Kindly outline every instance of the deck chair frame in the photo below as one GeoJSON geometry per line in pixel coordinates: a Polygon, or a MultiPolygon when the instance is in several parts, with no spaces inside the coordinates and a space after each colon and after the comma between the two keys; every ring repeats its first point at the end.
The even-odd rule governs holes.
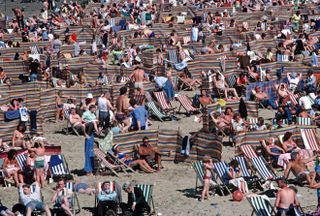
{"type": "Polygon", "coordinates": [[[181,110],[181,108],[184,108],[187,114],[193,114],[200,111],[199,110],[199,109],[192,106],[192,102],[191,102],[190,98],[189,98],[185,95],[178,95],[176,98],[176,99],[180,104],[177,112],[179,113],[181,110]]]}
{"type": "Polygon", "coordinates": [[[251,196],[247,197],[247,199],[253,209],[251,216],[252,216],[255,214],[258,216],[270,216],[275,215],[276,212],[275,211],[268,198],[263,196],[257,195],[253,195],[255,196],[251,196]]]}
{"type": "Polygon", "coordinates": [[[140,188],[142,191],[146,201],[149,205],[151,207],[151,211],[149,215],[156,215],[155,211],[155,207],[153,197],[153,191],[154,185],[152,184],[137,184],[136,187],[140,188]]]}

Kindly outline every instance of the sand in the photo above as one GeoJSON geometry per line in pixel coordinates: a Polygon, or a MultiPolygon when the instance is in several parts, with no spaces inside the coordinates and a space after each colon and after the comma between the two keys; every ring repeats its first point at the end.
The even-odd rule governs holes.
{"type": "MultiPolygon", "coordinates": [[[[164,168],[161,172],[153,174],[148,174],[138,173],[128,176],[122,173],[119,178],[112,176],[101,176],[99,175],[91,177],[83,176],[75,176],[75,180],[87,183],[94,186],[97,181],[113,180],[115,179],[121,183],[133,179],[141,183],[154,183],[155,185],[153,194],[156,211],[166,216],[179,215],[183,216],[188,215],[215,215],[219,213],[221,215],[250,215],[252,210],[247,200],[240,202],[233,202],[230,195],[224,196],[216,196],[205,202],[200,202],[196,199],[200,196],[194,189],[195,187],[196,175],[190,163],[183,163],[175,164],[172,162],[164,162],[164,168]]],[[[84,163],[84,138],[71,135],[65,135],[60,133],[61,129],[67,126],[65,122],[55,123],[45,123],[45,135],[51,143],[54,143],[62,146],[62,151],[65,156],[71,171],[83,169],[84,163]]],[[[188,117],[181,115],[182,119],[178,122],[167,122],[161,123],[154,120],[152,127],[157,128],[176,129],[179,127],[183,134],[187,133],[191,131],[196,131],[201,128],[201,124],[193,122],[194,116],[188,117]]],[[[305,187],[298,187],[300,198],[299,198],[302,206],[316,205],[316,191],[305,187]]],[[[18,194],[16,188],[12,187],[10,188],[0,188],[0,195],[3,205],[10,206],[18,201],[18,194]]],[[[93,215],[89,210],[94,206],[94,196],[84,195],[78,195],[81,208],[79,215],[93,215]]],[[[46,203],[52,206],[49,202],[53,194],[52,188],[56,185],[53,183],[48,185],[42,190],[46,203]]],[[[223,149],[223,160],[228,160],[233,157],[234,151],[234,147],[226,146],[223,149]]],[[[260,115],[267,117],[273,116],[273,111],[265,110],[261,110],[260,115]]],[[[123,192],[124,202],[128,197],[123,192]]],[[[281,171],[278,175],[282,175],[281,171]]]]}

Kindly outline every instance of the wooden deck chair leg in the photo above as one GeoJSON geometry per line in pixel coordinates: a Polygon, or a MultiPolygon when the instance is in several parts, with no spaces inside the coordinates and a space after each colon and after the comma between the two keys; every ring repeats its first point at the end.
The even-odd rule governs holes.
{"type": "Polygon", "coordinates": [[[151,194],[151,198],[152,210],[152,214],[157,215],[155,208],[153,197],[151,194]]]}

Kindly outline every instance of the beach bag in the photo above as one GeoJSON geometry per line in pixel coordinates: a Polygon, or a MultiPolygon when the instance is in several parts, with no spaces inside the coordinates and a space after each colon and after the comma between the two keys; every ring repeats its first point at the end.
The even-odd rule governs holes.
{"type": "Polygon", "coordinates": [[[13,120],[18,119],[20,118],[20,114],[19,110],[14,110],[10,111],[4,112],[5,118],[5,120],[9,121],[13,120]]]}

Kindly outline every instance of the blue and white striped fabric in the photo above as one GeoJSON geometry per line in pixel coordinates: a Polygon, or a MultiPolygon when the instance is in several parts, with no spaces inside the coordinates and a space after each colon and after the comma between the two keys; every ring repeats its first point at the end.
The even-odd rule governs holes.
{"type": "Polygon", "coordinates": [[[52,175],[64,175],[69,174],[69,172],[66,168],[64,164],[63,156],[61,155],[52,155],[50,159],[50,167],[52,175]]]}
{"type": "Polygon", "coordinates": [[[214,163],[214,167],[217,174],[221,180],[222,181],[223,181],[223,177],[225,173],[228,166],[227,166],[226,162],[222,161],[224,162],[218,162],[214,163]]]}
{"type": "Polygon", "coordinates": [[[18,163],[21,170],[21,171],[25,170],[27,157],[27,154],[18,154],[16,157],[18,163]]]}
{"type": "MultiPolygon", "coordinates": [[[[252,196],[248,196],[247,198],[253,209],[253,212],[255,212],[257,216],[272,216],[273,214],[273,208],[268,197],[264,195],[263,196],[259,195],[256,195],[252,196]]],[[[253,214],[254,213],[250,214],[253,215],[253,214]]]]}
{"type": "Polygon", "coordinates": [[[312,119],[310,118],[297,117],[297,124],[300,125],[311,125],[312,123],[312,119]]]}
{"type": "Polygon", "coordinates": [[[239,156],[234,158],[236,160],[237,160],[240,166],[243,178],[244,177],[251,177],[251,175],[248,168],[244,157],[243,156],[239,156]]]}
{"type": "Polygon", "coordinates": [[[258,157],[252,158],[252,163],[253,165],[256,169],[262,178],[266,180],[271,179],[275,179],[276,177],[274,173],[269,169],[268,168],[266,164],[267,164],[265,160],[260,156],[258,157]]]}
{"type": "Polygon", "coordinates": [[[280,54],[277,54],[277,62],[289,62],[289,56],[280,54]]]}
{"type": "Polygon", "coordinates": [[[31,54],[33,55],[40,54],[40,51],[37,45],[34,45],[30,47],[31,54]]]}

